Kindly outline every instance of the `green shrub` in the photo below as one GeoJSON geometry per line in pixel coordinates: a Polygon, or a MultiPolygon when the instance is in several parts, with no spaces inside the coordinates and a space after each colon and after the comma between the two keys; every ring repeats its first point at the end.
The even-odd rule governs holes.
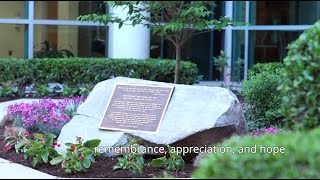
{"type": "Polygon", "coordinates": [[[289,127],[293,127],[298,129],[305,128],[314,128],[320,124],[320,19],[315,25],[308,29],[295,41],[288,46],[289,51],[287,56],[284,60],[285,65],[284,74],[288,79],[279,89],[290,92],[283,99],[281,111],[286,118],[287,123],[289,127]]]}
{"type": "Polygon", "coordinates": [[[170,145],[167,145],[169,157],[166,155],[163,156],[152,160],[149,164],[149,166],[159,168],[164,168],[169,171],[183,171],[185,168],[185,162],[182,157],[181,154],[181,153],[173,151],[170,145]]]}
{"type": "Polygon", "coordinates": [[[95,152],[95,148],[98,147],[101,141],[100,139],[95,139],[89,140],[83,143],[84,138],[83,140],[81,137],[76,137],[76,144],[70,143],[68,143],[64,144],[68,147],[67,149],[67,153],[64,155],[60,155],[51,160],[50,163],[52,165],[57,165],[61,163],[61,167],[64,169],[67,174],[70,174],[80,172],[86,172],[86,169],[90,168],[92,164],[96,162],[95,157],[100,155],[101,154],[95,152]]]}
{"type": "Polygon", "coordinates": [[[285,92],[283,91],[277,90],[277,88],[283,81],[281,63],[267,63],[265,64],[258,64],[254,66],[250,72],[249,79],[241,83],[242,87],[240,94],[244,97],[245,101],[244,109],[248,124],[250,130],[273,126],[280,127],[284,126],[284,122],[278,109],[280,109],[281,99],[285,92]]]}
{"type": "Polygon", "coordinates": [[[255,137],[250,135],[241,138],[235,137],[228,140],[223,143],[223,147],[232,147],[234,153],[215,153],[209,154],[207,158],[203,159],[200,163],[200,167],[191,174],[193,178],[214,178],[245,179],[265,179],[312,178],[316,178],[320,177],[320,162],[320,147],[317,143],[320,137],[320,129],[319,128],[305,132],[288,132],[281,134],[274,135],[272,134],[266,134],[262,136],[255,137]],[[260,145],[264,147],[284,147],[281,154],[280,152],[274,155],[273,153],[260,153],[260,145]],[[240,147],[253,147],[256,145],[257,153],[239,153],[240,147]]]}
{"type": "Polygon", "coordinates": [[[133,140],[129,143],[130,147],[126,149],[126,147],[120,146],[119,149],[121,150],[122,156],[117,158],[118,162],[117,164],[113,166],[114,171],[115,170],[120,169],[127,169],[131,172],[135,174],[139,173],[143,173],[144,168],[144,164],[145,160],[144,159],[143,154],[139,149],[140,144],[138,144],[136,140],[133,140]],[[124,152],[123,150],[124,148],[124,152]]]}
{"type": "Polygon", "coordinates": [[[276,73],[277,69],[280,69],[284,67],[283,63],[277,62],[271,62],[267,63],[258,63],[254,65],[250,70],[249,68],[249,75],[259,74],[260,73],[265,71],[272,72],[276,73]]]}
{"type": "MultiPolygon", "coordinates": [[[[99,58],[59,58],[57,59],[35,59],[31,60],[11,59],[0,59],[0,77],[1,81],[14,80],[20,85],[30,85],[31,83],[44,84],[55,82],[60,83],[65,83],[69,85],[75,85],[91,83],[95,84],[104,80],[119,76],[129,77],[164,82],[174,82],[175,60],[159,59],[148,59],[144,60],[132,59],[121,59],[99,58]]],[[[196,64],[182,60],[181,65],[180,82],[183,84],[193,84],[199,81],[200,78],[196,64]]]]}
{"type": "Polygon", "coordinates": [[[12,97],[19,96],[19,89],[15,82],[10,80],[9,80],[5,82],[0,82],[0,97],[12,97]]]}

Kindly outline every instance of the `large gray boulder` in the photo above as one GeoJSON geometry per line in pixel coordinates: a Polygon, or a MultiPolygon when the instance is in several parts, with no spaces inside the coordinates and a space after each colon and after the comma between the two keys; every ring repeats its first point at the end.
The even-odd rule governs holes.
{"type": "MultiPolygon", "coordinates": [[[[115,147],[121,145],[126,145],[132,138],[136,138],[144,140],[146,146],[159,146],[169,144],[176,146],[201,146],[210,145],[229,137],[233,134],[242,134],[247,132],[247,124],[239,102],[236,96],[228,89],[218,87],[196,86],[166,83],[130,78],[119,77],[108,80],[98,83],[89,95],[87,99],[77,110],[77,114],[69,123],[64,126],[57,141],[62,144],[75,141],[75,136],[80,136],[86,140],[97,138],[102,140],[100,146],[107,147],[115,147]],[[103,130],[97,129],[109,100],[111,98],[113,89],[117,83],[142,84],[170,86],[175,86],[173,94],[164,116],[157,134],[153,134],[144,132],[127,132],[103,130]]],[[[110,156],[115,154],[111,152],[104,155],[110,156]]]]}

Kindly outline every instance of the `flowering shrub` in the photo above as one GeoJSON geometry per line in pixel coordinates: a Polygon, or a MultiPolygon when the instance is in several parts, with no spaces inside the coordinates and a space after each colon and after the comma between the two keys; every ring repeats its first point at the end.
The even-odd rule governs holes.
{"type": "Polygon", "coordinates": [[[263,128],[255,130],[250,134],[253,136],[259,136],[266,133],[271,134],[275,134],[282,133],[283,131],[282,129],[278,129],[273,127],[268,127],[270,128],[263,128]]]}
{"type": "Polygon", "coordinates": [[[34,133],[33,135],[32,133],[33,138],[30,137],[30,134],[26,136],[27,134],[24,136],[29,137],[28,142],[27,140],[26,144],[23,149],[24,154],[24,158],[27,159],[30,157],[34,158],[33,159],[32,164],[34,167],[39,164],[46,163],[47,163],[52,159],[61,155],[55,150],[55,145],[60,146],[59,144],[55,142],[56,136],[57,135],[52,134],[48,134],[48,133],[44,135],[38,133],[34,133]]]}
{"type": "Polygon", "coordinates": [[[78,172],[86,172],[86,169],[90,168],[91,164],[95,162],[95,157],[101,154],[95,152],[95,148],[99,146],[99,145],[101,141],[102,140],[96,139],[89,140],[83,143],[84,138],[83,140],[81,137],[77,137],[76,140],[76,144],[68,143],[65,144],[70,148],[67,148],[67,152],[64,156],[62,155],[58,156],[50,161],[51,166],[52,165],[57,165],[61,163],[61,167],[64,169],[67,174],[70,174],[78,172]]]}
{"type": "Polygon", "coordinates": [[[71,98],[66,98],[59,100],[55,102],[49,98],[44,98],[38,102],[26,103],[19,103],[12,105],[8,106],[7,110],[7,114],[12,118],[16,126],[20,127],[24,127],[26,129],[31,133],[36,132],[45,134],[46,133],[51,133],[57,135],[59,135],[62,127],[71,120],[80,104],[84,103],[85,97],[73,97],[71,98]]]}

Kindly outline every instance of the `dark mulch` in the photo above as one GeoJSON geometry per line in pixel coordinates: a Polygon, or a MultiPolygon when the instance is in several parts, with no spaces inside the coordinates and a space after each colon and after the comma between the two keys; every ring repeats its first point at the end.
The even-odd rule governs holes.
{"type": "MultiPolygon", "coordinates": [[[[64,171],[61,167],[61,165],[54,166],[47,164],[40,165],[36,167],[32,167],[31,163],[32,159],[24,160],[22,153],[18,154],[13,150],[6,151],[3,148],[5,144],[4,139],[3,133],[4,131],[4,127],[0,127],[0,157],[7,160],[27,166],[45,173],[60,177],[69,178],[152,178],[155,176],[161,176],[164,169],[149,167],[145,166],[144,172],[141,174],[134,174],[127,170],[119,170],[113,171],[113,167],[117,162],[117,158],[99,157],[96,158],[96,163],[92,164],[91,168],[88,169],[86,173],[81,174],[79,173],[72,175],[66,175],[64,171]]],[[[193,170],[192,162],[186,163],[186,168],[184,172],[170,172],[171,175],[178,178],[188,178],[193,170]]],[[[145,158],[146,164],[152,160],[149,156],[145,158]]]]}

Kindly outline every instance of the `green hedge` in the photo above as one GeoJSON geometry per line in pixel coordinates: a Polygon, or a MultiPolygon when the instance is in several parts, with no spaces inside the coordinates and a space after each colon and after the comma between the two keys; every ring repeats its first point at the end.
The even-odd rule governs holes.
{"type": "Polygon", "coordinates": [[[288,80],[283,83],[279,89],[290,92],[283,99],[281,111],[286,118],[286,122],[290,128],[303,129],[308,129],[320,126],[320,19],[315,24],[315,25],[306,30],[300,35],[298,39],[291,43],[288,47],[288,54],[284,60],[285,65],[284,70],[284,75],[288,80]]]}
{"type": "Polygon", "coordinates": [[[224,147],[231,147],[236,153],[212,153],[206,158],[200,161],[200,167],[194,171],[192,177],[195,178],[214,178],[243,179],[264,179],[313,178],[320,178],[320,145],[317,143],[320,137],[320,128],[318,128],[313,130],[305,132],[288,132],[281,134],[267,134],[258,137],[248,136],[241,138],[235,137],[222,143],[224,147]],[[279,153],[274,155],[271,153],[259,153],[260,145],[267,147],[284,147],[284,153],[279,153]],[[257,153],[238,153],[236,150],[240,147],[253,147],[257,145],[257,153]]]}
{"type": "MultiPolygon", "coordinates": [[[[72,84],[97,83],[110,78],[120,76],[144,79],[149,80],[165,82],[173,82],[174,80],[175,61],[166,59],[148,59],[144,60],[132,59],[120,59],[98,58],[59,58],[57,59],[34,59],[30,60],[16,59],[0,59],[0,81],[4,82],[10,80],[14,80],[20,85],[28,85],[32,83],[39,84],[44,84],[54,82],[72,84]]],[[[181,61],[180,84],[193,84],[197,82],[201,79],[196,64],[185,61],[181,61]]]]}

